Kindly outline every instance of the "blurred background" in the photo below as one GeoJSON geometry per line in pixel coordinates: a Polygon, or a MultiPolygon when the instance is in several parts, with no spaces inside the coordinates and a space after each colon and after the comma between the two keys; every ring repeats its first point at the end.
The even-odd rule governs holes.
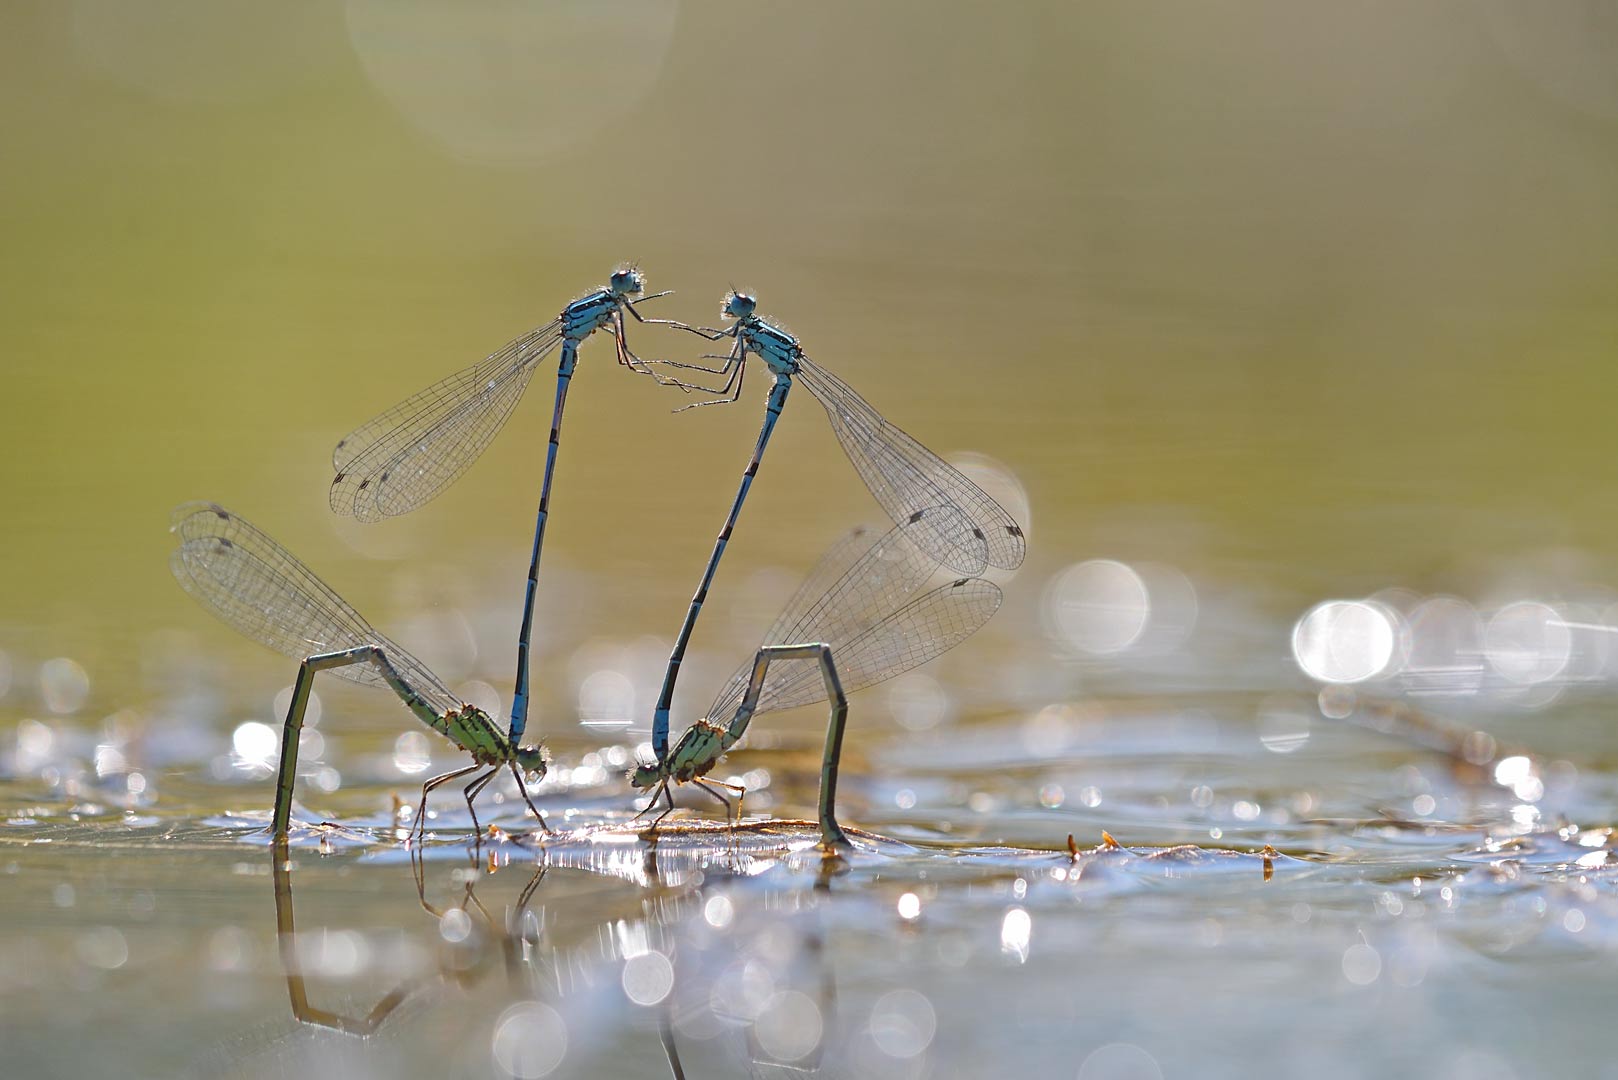
{"type": "MultiPolygon", "coordinates": [[[[0,538],[1,641],[22,694],[45,658],[69,657],[89,674],[89,712],[122,704],[160,653],[233,647],[170,581],[168,508],[187,498],[215,498],[268,530],[429,662],[506,683],[551,394],[543,374],[485,460],[427,510],[373,527],[333,518],[324,497],[335,439],[398,399],[539,324],[626,259],[675,294],[654,313],[711,323],[727,286],[742,286],[889,417],[947,457],[970,453],[1030,507],[1031,557],[1001,622],[1032,618],[1048,576],[1081,559],[1154,560],[1231,587],[1288,622],[1321,598],[1397,586],[1474,598],[1510,586],[1550,592],[1615,579],[1609,409],[1618,332],[1618,22],[1602,4],[1563,6],[1554,18],[1507,3],[1337,6],[1030,4],[1013,13],[972,4],[487,4],[451,11],[360,1],[294,8],[83,2],[7,5],[0,37],[5,364],[0,470],[10,514],[0,538]],[[438,650],[403,624],[449,607],[471,612],[473,645],[438,650]]],[[[591,341],[570,403],[540,601],[542,704],[552,719],[577,705],[569,658],[593,637],[666,650],[754,437],[766,383],[756,378],[737,407],[671,415],[681,397],[625,374],[591,341]]],[[[875,510],[807,396],[790,407],[730,554],[697,648],[731,658],[827,540],[875,510]],[[758,571],[782,578],[750,610],[758,571]]],[[[635,328],[638,350],[690,359],[688,339],[635,328]]],[[[262,655],[241,677],[284,685],[283,664],[262,655]]]]}

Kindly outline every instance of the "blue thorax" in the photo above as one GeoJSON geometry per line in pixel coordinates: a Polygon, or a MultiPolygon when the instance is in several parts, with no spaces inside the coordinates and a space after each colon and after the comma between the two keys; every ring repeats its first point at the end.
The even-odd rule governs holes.
{"type": "Polygon", "coordinates": [[[794,336],[756,316],[752,316],[737,322],[736,331],[743,343],[744,351],[749,351],[760,357],[770,368],[773,374],[793,375],[798,371],[802,350],[794,336]]]}
{"type": "Polygon", "coordinates": [[[560,315],[563,337],[576,342],[582,341],[595,331],[607,326],[623,300],[622,296],[609,289],[602,289],[591,293],[569,304],[560,315]]]}

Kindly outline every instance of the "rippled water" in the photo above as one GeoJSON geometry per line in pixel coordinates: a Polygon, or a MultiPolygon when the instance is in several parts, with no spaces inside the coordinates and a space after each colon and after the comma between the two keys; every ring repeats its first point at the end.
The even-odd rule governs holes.
{"type": "MultiPolygon", "coordinates": [[[[403,8],[361,0],[303,8],[65,0],[8,4],[0,18],[0,327],[0,492],[0,1074],[22,1076],[1054,1075],[1099,1080],[1266,1075],[1524,1078],[1607,1073],[1607,969],[1616,951],[1618,551],[1610,411],[1618,385],[1618,93],[1607,4],[1115,5],[637,3],[403,8]],[[988,627],[937,663],[854,697],[838,805],[858,849],[830,863],[813,846],[823,715],[767,717],[722,769],[748,788],[746,827],[726,833],[699,792],[654,841],[637,831],[627,784],[673,634],[758,428],[758,384],[735,407],[671,414],[683,398],[619,372],[599,341],[585,347],[570,398],[537,612],[534,723],[556,762],[535,796],[559,833],[540,836],[506,777],[479,806],[496,829],[474,853],[457,793],[435,799],[419,873],[403,840],[421,781],[464,762],[387,696],[321,679],[303,740],[292,850],[281,856],[264,834],[293,666],[215,625],[169,578],[168,509],[197,497],[224,502],[282,541],[467,700],[498,714],[507,695],[549,402],[530,399],[468,476],[422,512],[372,528],[327,512],[332,443],[374,413],[543,321],[625,259],[640,259],[661,315],[706,322],[726,285],[743,286],[880,410],[990,487],[1028,527],[1029,555],[988,627]]],[[[824,546],[874,510],[809,398],[788,406],[700,625],[675,704],[677,723],[695,719],[824,546]]],[[[691,359],[684,335],[633,326],[637,349],[691,359]]]]}
{"type": "MultiPolygon", "coordinates": [[[[1618,777],[1600,757],[1512,750],[1542,729],[1591,725],[1612,675],[1603,658],[1575,648],[1527,706],[1516,673],[1554,669],[1556,641],[1530,665],[1526,646],[1483,652],[1382,600],[1315,638],[1303,613],[1286,656],[1287,626],[1255,623],[1234,604],[1206,600],[1189,616],[1190,579],[1116,562],[1052,574],[1043,601],[1059,610],[1040,641],[1006,633],[964,646],[937,680],[857,695],[840,805],[857,845],[846,858],[825,857],[810,822],[819,770],[817,716],[769,724],[723,768],[750,787],[748,827],[727,831],[697,799],[654,838],[645,833],[622,775],[635,745],[557,738],[557,767],[535,793],[558,833],[539,834],[508,781],[480,815],[496,828],[473,856],[465,807],[452,793],[435,801],[420,864],[407,847],[414,779],[455,759],[381,696],[332,688],[305,745],[291,853],[274,852],[265,835],[277,728],[246,719],[229,735],[183,721],[183,704],[116,716],[90,732],[59,721],[21,720],[0,761],[7,812],[0,862],[12,901],[0,947],[8,1047],[25,1075],[83,1075],[116,1056],[129,1075],[776,1075],[985,1075],[1004,1068],[1087,1077],[1277,1074],[1539,1076],[1545,1060],[1598,1055],[1606,966],[1618,944],[1611,818],[1618,777]],[[1399,652],[1367,683],[1311,686],[1298,665],[1374,652],[1390,632],[1399,652]],[[1117,603],[1120,579],[1173,580],[1174,648],[1133,650],[1157,631],[1149,589],[1117,603]],[[1068,660],[1041,659],[1037,689],[1019,651],[1054,648],[1068,660]],[[1241,670],[1221,661],[1220,641],[1263,659],[1241,670]],[[376,729],[348,732],[337,703],[376,729]],[[991,671],[1024,688],[1013,706],[991,671]],[[1431,693],[1432,670],[1445,671],[1448,694],[1431,693]],[[1054,673],[1093,692],[1055,691],[1054,673]]],[[[38,700],[74,694],[84,674],[60,659],[38,666],[38,700]]],[[[1520,618],[1507,606],[1485,628],[1520,618]]],[[[1406,596],[1418,616],[1436,602],[1406,596]]]]}

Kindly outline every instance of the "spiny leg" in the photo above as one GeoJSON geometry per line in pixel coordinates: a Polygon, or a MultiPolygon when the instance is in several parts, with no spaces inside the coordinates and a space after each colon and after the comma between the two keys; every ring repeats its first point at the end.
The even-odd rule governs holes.
{"type": "Polygon", "coordinates": [[[713,797],[724,806],[726,814],[725,823],[728,829],[731,825],[733,808],[730,800],[710,784],[716,784],[733,791],[740,791],[745,795],[745,789],[741,789],[736,785],[732,785],[717,781],[711,781],[701,778],[695,778],[692,783],[713,797]]]}
{"type": "Polygon", "coordinates": [[[424,839],[426,818],[426,808],[429,795],[432,791],[446,783],[482,768],[481,763],[475,763],[469,766],[430,778],[423,784],[421,801],[417,813],[417,819],[414,830],[416,840],[424,839]]]}
{"type": "MultiPolygon", "coordinates": [[[[367,645],[339,652],[315,655],[305,660],[304,665],[312,677],[316,671],[365,662],[371,663],[402,702],[427,723],[437,729],[438,725],[423,712],[426,706],[421,694],[407,682],[380,646],[367,645]]],[[[279,835],[285,837],[286,820],[290,810],[291,774],[289,763],[296,764],[296,741],[294,737],[290,754],[287,746],[283,744],[281,785],[285,791],[285,806],[279,794],[276,818],[279,835]]],[[[477,762],[470,766],[429,779],[423,786],[422,795],[413,829],[414,839],[424,836],[427,802],[431,791],[440,785],[481,767],[477,762]]],[[[288,715],[288,729],[296,733],[293,720],[300,729],[309,691],[309,681],[301,679],[295,688],[292,705],[288,715]]]]}
{"type": "Polygon", "coordinates": [[[676,378],[659,377],[659,381],[671,382],[687,391],[698,390],[706,393],[719,395],[723,398],[730,396],[735,388],[745,364],[745,343],[738,332],[736,344],[727,355],[703,354],[703,358],[723,361],[718,367],[709,367],[705,365],[659,359],[656,364],[682,370],[695,371],[725,376],[725,381],[721,387],[716,388],[676,378]]]}
{"type": "Polygon", "coordinates": [[[653,831],[675,808],[670,787],[670,779],[666,778],[661,781],[644,808],[635,815],[631,820],[636,820],[648,814],[656,806],[660,797],[667,800],[667,808],[647,825],[648,831],[653,831]]]}
{"type": "Polygon", "coordinates": [[[654,364],[717,374],[728,374],[731,363],[740,358],[741,341],[736,327],[726,330],[711,330],[695,327],[673,320],[646,319],[631,307],[631,312],[641,323],[665,325],[691,332],[708,340],[716,341],[728,336],[737,336],[737,347],[727,356],[704,356],[710,358],[725,360],[727,364],[720,368],[709,368],[705,366],[664,360],[644,360],[630,350],[624,337],[621,313],[618,318],[621,349],[619,362],[638,374],[651,375],[658,384],[676,386],[686,393],[703,388],[660,374],[652,368],[654,364]]]}
{"type": "Polygon", "coordinates": [[[724,361],[719,368],[710,368],[697,364],[689,364],[672,361],[660,361],[663,365],[688,370],[694,370],[726,376],[725,382],[717,388],[677,379],[672,380],[686,390],[697,390],[719,396],[718,400],[734,400],[735,393],[739,393],[740,382],[745,373],[746,361],[744,344],[739,337],[737,345],[727,356],[704,356],[724,361]]]}
{"type": "MultiPolygon", "coordinates": [[[[660,325],[688,332],[712,341],[722,340],[725,336],[731,336],[736,332],[734,327],[723,329],[699,327],[669,319],[650,319],[640,315],[632,306],[627,305],[637,320],[646,325],[660,325]]],[[[644,302],[652,297],[643,297],[639,302],[644,302]]]]}
{"type": "MultiPolygon", "coordinates": [[[[730,329],[721,329],[697,327],[677,320],[667,319],[647,318],[640,313],[637,306],[673,294],[673,290],[665,290],[658,293],[643,295],[637,298],[624,297],[621,302],[622,309],[627,311],[639,322],[645,325],[661,325],[686,331],[713,341],[719,340],[731,333],[730,329]]],[[[617,315],[621,321],[622,312],[617,315]]]]}
{"type": "Polygon", "coordinates": [[[545,818],[533,801],[527,790],[526,785],[517,764],[513,761],[509,763],[513,775],[517,782],[518,789],[531,811],[532,810],[539,822],[543,831],[549,835],[550,831],[545,818]]]}
{"type": "Polygon", "coordinates": [[[701,359],[713,359],[723,361],[719,367],[710,367],[700,364],[660,359],[648,362],[662,366],[728,376],[733,374],[734,366],[740,359],[737,350],[733,349],[729,354],[702,354],[701,359]]]}
{"type": "Polygon", "coordinates": [[[709,340],[716,340],[724,335],[725,331],[700,331],[693,327],[675,320],[659,319],[647,319],[638,311],[637,304],[649,302],[672,294],[672,289],[642,296],[635,300],[626,296],[621,299],[619,309],[613,312],[614,334],[618,343],[618,361],[640,374],[651,374],[645,368],[646,362],[640,359],[628,345],[624,310],[643,325],[665,325],[690,331],[709,340]]]}
{"type": "Polygon", "coordinates": [[[721,394],[717,398],[684,406],[673,411],[681,412],[700,407],[735,403],[739,398],[745,377],[746,363],[739,363],[735,370],[736,374],[731,383],[727,383],[725,388],[718,391],[709,391],[721,394]]]}
{"type": "Polygon", "coordinates": [[[741,823],[741,811],[746,792],[744,787],[706,778],[697,778],[694,782],[726,806],[726,823],[728,846],[732,855],[736,855],[737,831],[741,823]],[[733,826],[731,819],[731,808],[729,800],[708,785],[714,784],[736,793],[735,822],[733,826]]]}
{"type": "Polygon", "coordinates": [[[475,812],[474,801],[499,771],[500,766],[496,765],[483,775],[475,778],[464,787],[463,793],[473,823],[475,836],[481,839],[481,826],[475,812]]]}
{"type": "MultiPolygon", "coordinates": [[[[734,379],[729,379],[720,387],[712,387],[665,376],[661,376],[657,378],[661,385],[671,385],[679,388],[686,392],[698,391],[717,396],[711,399],[712,403],[729,403],[732,399],[731,395],[735,385],[734,379]]],[[[694,406],[685,406],[673,411],[682,412],[694,406]]]]}
{"type": "MultiPolygon", "coordinates": [[[[657,378],[644,361],[634,353],[627,344],[626,327],[621,310],[614,313],[612,333],[615,340],[615,350],[618,364],[638,374],[652,375],[657,378]]],[[[631,314],[643,323],[647,321],[630,307],[631,314]]]]}
{"type": "Polygon", "coordinates": [[[632,821],[637,820],[649,813],[656,804],[657,800],[661,795],[668,782],[666,778],[659,783],[649,799],[646,805],[630,819],[632,821]]]}
{"type": "Polygon", "coordinates": [[[669,781],[665,781],[664,786],[664,795],[666,803],[666,810],[651,822],[651,827],[654,829],[668,816],[676,809],[675,802],[672,795],[672,792],[669,781]]]}

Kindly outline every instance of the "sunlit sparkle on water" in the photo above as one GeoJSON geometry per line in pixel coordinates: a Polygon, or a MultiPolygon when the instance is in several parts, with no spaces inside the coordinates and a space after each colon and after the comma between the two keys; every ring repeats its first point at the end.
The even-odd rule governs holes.
{"type": "Polygon", "coordinates": [[[241,766],[267,769],[272,766],[279,747],[280,736],[276,730],[261,722],[251,721],[238,725],[232,736],[232,747],[241,766]]]}
{"type": "Polygon", "coordinates": [[[1028,957],[1032,928],[1032,920],[1027,911],[1021,908],[1011,908],[1006,913],[1002,922],[1000,933],[1001,950],[1011,955],[1019,961],[1025,961],[1028,957]]]}
{"type": "Polygon", "coordinates": [[[1381,606],[1365,602],[1336,600],[1323,603],[1314,608],[1299,621],[1293,633],[1293,652],[1299,666],[1310,676],[1326,682],[1339,683],[1361,682],[1380,674],[1393,658],[1396,635],[1395,622],[1381,606]]]}

